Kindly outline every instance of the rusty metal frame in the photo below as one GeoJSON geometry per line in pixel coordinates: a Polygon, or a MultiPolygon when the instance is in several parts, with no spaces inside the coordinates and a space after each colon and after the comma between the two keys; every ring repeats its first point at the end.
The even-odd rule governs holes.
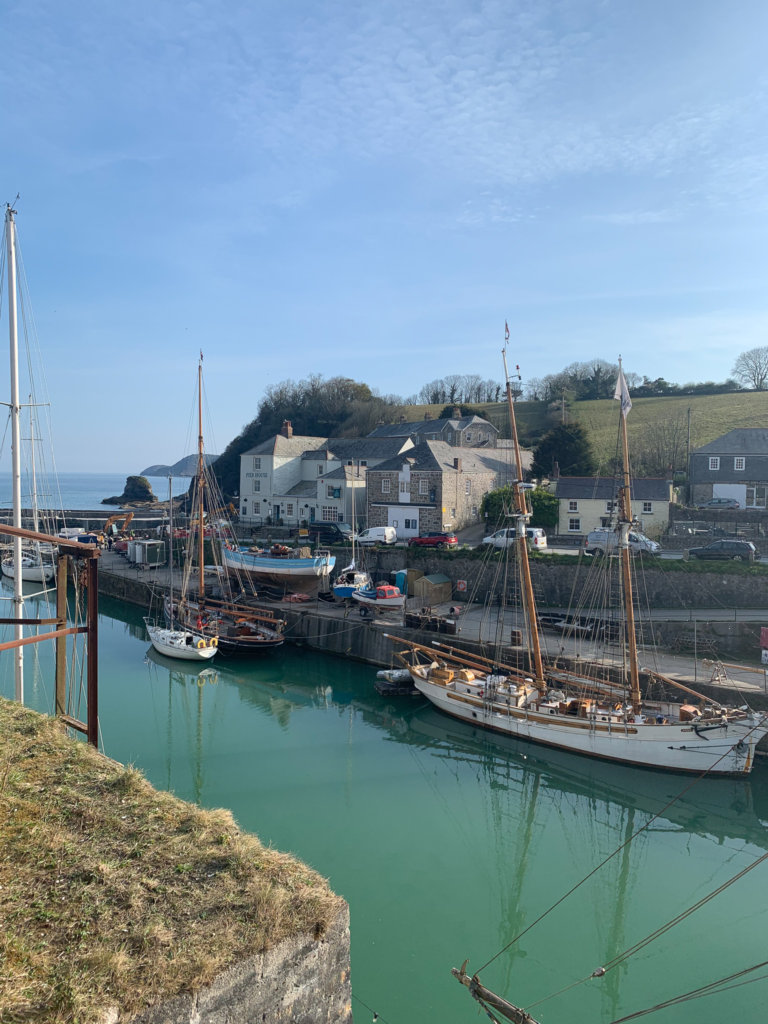
{"type": "Polygon", "coordinates": [[[57,617],[53,619],[0,618],[0,624],[29,625],[54,625],[59,628],[36,636],[0,643],[0,652],[50,639],[56,639],[56,681],[55,716],[68,726],[85,734],[89,743],[98,748],[98,560],[101,553],[96,545],[81,543],[42,533],[0,524],[0,535],[16,536],[54,545],[58,548],[65,572],[57,574],[57,617]],[[88,640],[87,659],[87,722],[82,722],[65,714],[65,672],[66,636],[85,634],[88,640]],[[70,557],[88,560],[86,584],[87,594],[86,625],[67,627],[66,583],[70,557]]]}

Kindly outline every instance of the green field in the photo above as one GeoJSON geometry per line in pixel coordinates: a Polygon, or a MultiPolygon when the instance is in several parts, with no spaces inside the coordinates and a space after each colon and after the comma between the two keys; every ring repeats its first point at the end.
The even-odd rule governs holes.
{"type": "MultiPolygon", "coordinates": [[[[627,421],[630,445],[658,423],[680,421],[686,424],[689,410],[691,447],[696,449],[735,428],[746,427],[768,427],[768,392],[742,392],[716,395],[635,398],[627,421]]],[[[618,419],[618,403],[611,399],[597,401],[572,402],[566,409],[567,419],[583,425],[587,431],[599,462],[604,464],[615,455],[618,419]]],[[[540,402],[520,401],[515,406],[521,443],[532,448],[546,431],[561,421],[562,410],[540,402]]],[[[502,436],[509,436],[506,403],[484,403],[477,406],[489,420],[502,431],[502,436]]],[[[408,421],[422,420],[427,412],[435,418],[443,406],[408,406],[404,411],[408,421]]]]}

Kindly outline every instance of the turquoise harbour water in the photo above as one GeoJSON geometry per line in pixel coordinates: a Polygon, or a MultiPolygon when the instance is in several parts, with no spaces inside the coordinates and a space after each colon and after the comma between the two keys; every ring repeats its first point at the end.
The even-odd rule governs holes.
{"type": "MultiPolygon", "coordinates": [[[[375,1009],[382,1024],[466,1024],[486,1017],[449,971],[469,957],[469,972],[480,968],[530,925],[521,939],[481,972],[484,983],[546,1024],[605,1024],[767,959],[768,916],[765,912],[766,863],[600,979],[575,984],[758,860],[768,849],[768,774],[762,765],[747,781],[714,780],[698,784],[541,922],[533,923],[691,781],[680,777],[623,769],[489,737],[411,698],[383,699],[373,691],[374,668],[289,647],[258,661],[218,660],[198,671],[149,652],[139,611],[102,598],[100,625],[100,722],[104,753],[140,768],[153,784],[206,807],[223,806],[265,843],[295,854],[324,874],[351,909],[353,1010],[357,1024],[370,1020],[375,1009]]],[[[764,1020],[765,981],[667,1009],[650,1019],[677,1024],[722,1020],[764,1020]]],[[[27,704],[48,712],[53,701],[49,651],[43,651],[37,674],[34,655],[27,656],[27,704]]],[[[8,653],[0,661],[0,695],[14,694],[8,653]]]]}

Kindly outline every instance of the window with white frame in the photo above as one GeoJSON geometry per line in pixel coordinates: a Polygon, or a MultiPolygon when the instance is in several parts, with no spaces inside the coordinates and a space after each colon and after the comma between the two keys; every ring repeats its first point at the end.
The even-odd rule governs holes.
{"type": "Polygon", "coordinates": [[[322,463],[321,462],[318,466],[318,475],[322,475],[324,471],[324,467],[322,463]]]}
{"type": "Polygon", "coordinates": [[[410,519],[406,518],[404,521],[404,529],[408,530],[411,529],[415,530],[418,529],[418,519],[410,519]]]}
{"type": "Polygon", "coordinates": [[[472,482],[469,478],[465,482],[465,492],[466,496],[471,494],[472,482]]]}
{"type": "Polygon", "coordinates": [[[575,500],[569,500],[568,505],[568,512],[578,512],[578,502],[575,500]]]}
{"type": "Polygon", "coordinates": [[[653,505],[652,501],[643,501],[643,514],[648,515],[653,514],[653,505]]]}
{"type": "Polygon", "coordinates": [[[293,503],[287,503],[286,508],[286,516],[290,517],[294,517],[294,507],[293,503]]]}
{"type": "Polygon", "coordinates": [[[734,466],[733,464],[734,471],[745,471],[745,457],[734,457],[734,466]]]}
{"type": "Polygon", "coordinates": [[[253,471],[257,471],[261,469],[261,457],[253,457],[253,471]]]}
{"type": "Polygon", "coordinates": [[[388,494],[391,490],[391,480],[386,478],[381,480],[381,490],[383,494],[388,494]]]}
{"type": "Polygon", "coordinates": [[[756,508],[766,508],[766,496],[768,489],[764,486],[755,486],[747,486],[746,491],[746,506],[756,508]]]}
{"type": "Polygon", "coordinates": [[[612,514],[616,506],[615,502],[611,500],[606,501],[606,514],[612,514]]]}
{"type": "Polygon", "coordinates": [[[581,532],[581,527],[580,518],[571,517],[568,521],[568,532],[581,532]]]}
{"type": "Polygon", "coordinates": [[[401,494],[409,493],[409,485],[407,481],[400,481],[399,490],[401,494]]]}
{"type": "Polygon", "coordinates": [[[338,521],[339,515],[338,510],[333,507],[322,507],[321,509],[322,521],[327,522],[333,522],[338,521]]]}
{"type": "Polygon", "coordinates": [[[720,457],[710,457],[708,461],[709,461],[709,471],[719,471],[720,465],[720,457]]]}
{"type": "Polygon", "coordinates": [[[253,480],[253,492],[256,493],[260,492],[261,486],[261,481],[259,480],[253,480]]]}
{"type": "Polygon", "coordinates": [[[429,483],[427,479],[420,479],[419,484],[418,491],[419,495],[427,495],[429,492],[429,483]]]}
{"type": "Polygon", "coordinates": [[[466,440],[469,444],[472,440],[472,434],[471,432],[467,432],[465,436],[466,436],[466,440]]]}

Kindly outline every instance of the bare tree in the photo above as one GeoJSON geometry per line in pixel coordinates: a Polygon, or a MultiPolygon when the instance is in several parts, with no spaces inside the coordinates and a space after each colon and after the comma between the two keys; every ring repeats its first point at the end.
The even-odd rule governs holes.
{"type": "Polygon", "coordinates": [[[636,474],[654,477],[671,477],[675,470],[684,470],[686,466],[688,419],[685,412],[680,411],[676,415],[660,417],[645,426],[637,440],[633,441],[634,469],[636,474]]]}
{"type": "Polygon", "coordinates": [[[732,369],[733,376],[744,385],[760,391],[768,389],[768,346],[761,346],[744,352],[739,355],[732,369]]]}

